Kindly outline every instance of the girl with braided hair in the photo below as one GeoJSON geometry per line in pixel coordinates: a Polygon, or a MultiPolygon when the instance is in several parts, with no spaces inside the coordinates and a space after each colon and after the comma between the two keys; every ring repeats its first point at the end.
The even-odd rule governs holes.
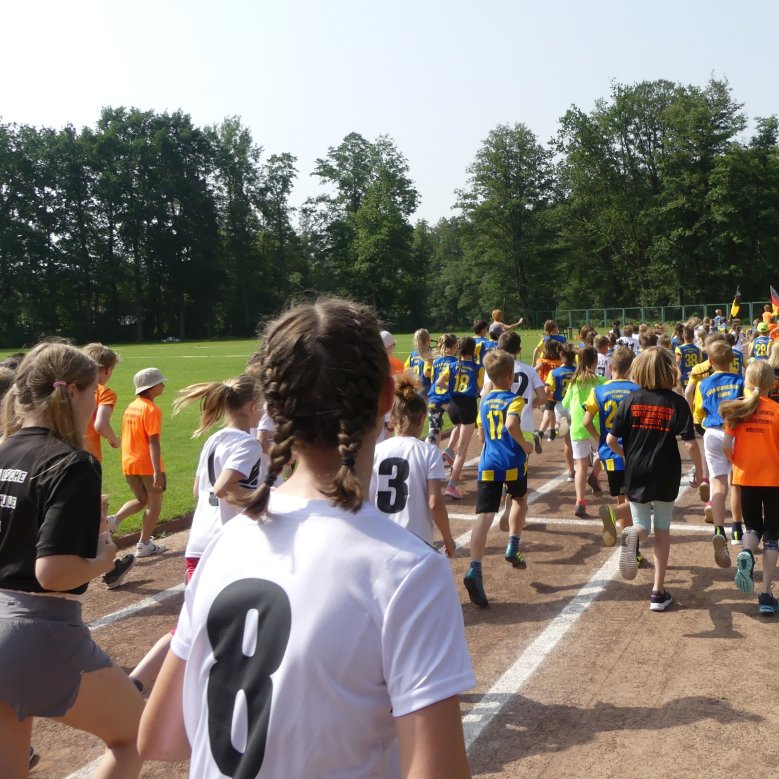
{"type": "MultiPolygon", "coordinates": [[[[245,515],[231,520],[207,548],[190,583],[171,648],[144,714],[138,745],[145,758],[161,760],[191,759],[191,776],[287,777],[292,776],[469,777],[457,695],[475,684],[464,636],[462,612],[446,558],[364,501],[368,496],[376,437],[393,399],[393,384],[375,316],[369,309],[340,299],[327,299],[294,307],[269,325],[263,337],[261,383],[268,410],[276,425],[268,473],[245,504],[245,515]],[[282,486],[270,489],[294,450],[298,466],[282,486]]],[[[393,489],[405,489],[401,478],[393,489]]]]}

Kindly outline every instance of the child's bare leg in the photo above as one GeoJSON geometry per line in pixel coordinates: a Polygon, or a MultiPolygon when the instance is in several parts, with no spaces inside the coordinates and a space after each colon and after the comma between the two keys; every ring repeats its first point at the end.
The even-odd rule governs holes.
{"type": "Polygon", "coordinates": [[[520,498],[512,498],[509,494],[507,499],[511,500],[511,505],[509,515],[509,531],[511,535],[520,536],[525,524],[527,512],[527,495],[520,498]]]}
{"type": "Polygon", "coordinates": [[[631,526],[633,522],[629,504],[624,494],[617,497],[618,504],[614,511],[615,514],[619,522],[620,529],[631,526]]]}
{"type": "Polygon", "coordinates": [[[163,498],[163,491],[154,491],[148,493],[148,499],[142,520],[141,543],[146,543],[153,534],[159,520],[163,498]]]}
{"type": "Polygon", "coordinates": [[[468,424],[457,427],[461,430],[458,438],[457,447],[450,480],[450,484],[454,485],[460,477],[465,461],[469,445],[475,428],[475,424],[468,424]]]}
{"type": "Polygon", "coordinates": [[[577,503],[585,503],[585,495],[589,466],[589,462],[588,458],[579,458],[575,460],[575,481],[576,499],[577,503]]]}
{"type": "Polygon", "coordinates": [[[488,533],[493,521],[495,515],[494,512],[483,513],[478,515],[471,534],[470,549],[470,557],[472,561],[481,562],[484,555],[488,533]]]}
{"type": "Polygon", "coordinates": [[[661,593],[664,589],[664,580],[667,568],[670,550],[670,530],[660,530],[655,527],[654,536],[654,546],[653,553],[655,570],[654,571],[654,590],[661,593]]]}
{"type": "Polygon", "coordinates": [[[168,632],[155,643],[130,674],[130,678],[140,682],[144,691],[147,691],[156,679],[159,673],[169,649],[172,639],[172,633],[168,632]]]}
{"type": "Polygon", "coordinates": [[[564,453],[569,475],[574,475],[574,463],[572,446],[570,436],[570,432],[566,432],[564,438],[564,453]]]}
{"type": "Polygon", "coordinates": [[[726,510],[725,501],[728,487],[727,482],[728,477],[724,475],[715,477],[711,482],[711,505],[715,529],[715,533],[718,528],[724,533],[724,529],[726,510]]]}
{"type": "Polygon", "coordinates": [[[0,701],[0,776],[10,779],[27,779],[29,772],[29,751],[33,718],[29,717],[19,721],[13,708],[5,702],[0,701]]]}
{"type": "Polygon", "coordinates": [[[146,501],[143,501],[137,498],[134,498],[122,504],[124,505],[117,511],[115,515],[117,522],[121,522],[122,520],[143,510],[146,506],[146,501]]]}

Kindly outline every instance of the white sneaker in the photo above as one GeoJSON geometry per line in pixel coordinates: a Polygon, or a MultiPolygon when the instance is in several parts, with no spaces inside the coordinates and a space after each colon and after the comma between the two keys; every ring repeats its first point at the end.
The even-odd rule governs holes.
{"type": "Polygon", "coordinates": [[[163,553],[167,550],[166,546],[157,543],[152,536],[146,543],[139,541],[136,545],[136,552],[135,554],[136,558],[143,558],[163,553]]]}
{"type": "Polygon", "coordinates": [[[114,515],[108,515],[106,518],[109,532],[113,534],[116,530],[118,523],[117,517],[114,515]]]}

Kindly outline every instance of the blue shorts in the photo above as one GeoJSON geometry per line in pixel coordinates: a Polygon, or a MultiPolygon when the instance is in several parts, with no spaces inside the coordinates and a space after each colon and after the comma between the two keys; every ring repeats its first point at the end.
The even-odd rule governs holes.
{"type": "Polygon", "coordinates": [[[630,500],[630,508],[633,521],[634,524],[650,531],[652,527],[652,510],[654,506],[654,530],[670,530],[670,528],[674,505],[674,501],[655,501],[648,503],[637,503],[630,500]]]}

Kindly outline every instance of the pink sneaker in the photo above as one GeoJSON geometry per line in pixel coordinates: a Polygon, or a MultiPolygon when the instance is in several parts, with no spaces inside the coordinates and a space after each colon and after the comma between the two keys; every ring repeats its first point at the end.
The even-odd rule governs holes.
{"type": "Polygon", "coordinates": [[[445,496],[456,500],[462,500],[463,496],[461,492],[454,486],[448,485],[445,490],[444,493],[445,496]]]}

